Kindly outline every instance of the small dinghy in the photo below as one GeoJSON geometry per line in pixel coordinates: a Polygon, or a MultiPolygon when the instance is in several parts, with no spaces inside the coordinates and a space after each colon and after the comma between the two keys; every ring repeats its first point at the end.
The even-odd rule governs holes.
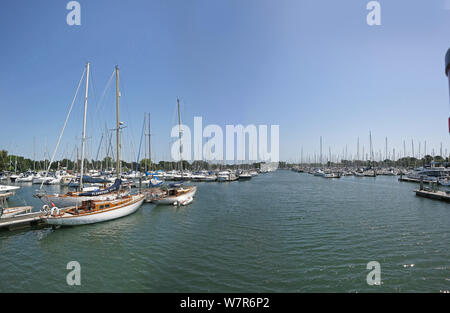
{"type": "Polygon", "coordinates": [[[174,202],[173,206],[185,206],[193,202],[193,197],[187,197],[187,198],[179,200],[179,201],[174,202]]]}

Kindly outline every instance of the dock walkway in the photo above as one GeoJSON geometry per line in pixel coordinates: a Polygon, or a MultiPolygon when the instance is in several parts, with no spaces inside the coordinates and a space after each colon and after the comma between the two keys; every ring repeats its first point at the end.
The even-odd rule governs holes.
{"type": "Polygon", "coordinates": [[[416,196],[424,197],[426,198],[450,202],[450,194],[446,193],[448,192],[437,190],[438,191],[428,190],[423,190],[417,189],[416,191],[415,189],[416,196]]]}
{"type": "Polygon", "coordinates": [[[42,217],[42,212],[33,212],[31,213],[22,214],[11,217],[5,218],[0,218],[0,230],[12,230],[30,227],[32,226],[36,226],[44,224],[42,217]]]}

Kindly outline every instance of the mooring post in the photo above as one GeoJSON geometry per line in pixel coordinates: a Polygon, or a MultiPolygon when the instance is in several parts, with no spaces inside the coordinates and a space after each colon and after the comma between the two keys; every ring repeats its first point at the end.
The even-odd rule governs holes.
{"type": "Polygon", "coordinates": [[[423,176],[420,176],[420,189],[422,192],[423,188],[423,176]]]}

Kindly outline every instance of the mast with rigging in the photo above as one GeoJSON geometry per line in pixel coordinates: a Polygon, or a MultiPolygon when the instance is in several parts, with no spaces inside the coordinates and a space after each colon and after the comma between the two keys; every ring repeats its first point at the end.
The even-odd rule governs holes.
{"type": "Polygon", "coordinates": [[[85,152],[86,130],[86,120],[87,110],[88,90],[89,82],[90,64],[91,63],[87,62],[86,67],[86,82],[85,95],[84,106],[83,125],[82,136],[81,157],[80,178],[80,182],[79,187],[81,191],[83,187],[84,160],[85,152]]]}
{"type": "Polygon", "coordinates": [[[120,179],[120,158],[119,154],[120,146],[120,137],[119,133],[120,131],[119,110],[119,99],[120,95],[119,88],[119,69],[117,65],[116,65],[115,69],[116,73],[116,128],[116,141],[117,139],[116,164],[117,178],[120,179]]]}

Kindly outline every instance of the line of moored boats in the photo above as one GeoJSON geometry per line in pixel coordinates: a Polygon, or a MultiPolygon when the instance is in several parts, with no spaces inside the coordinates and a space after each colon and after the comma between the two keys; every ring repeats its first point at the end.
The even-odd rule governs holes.
{"type": "Polygon", "coordinates": [[[382,168],[366,167],[327,167],[305,166],[295,166],[291,169],[296,172],[313,174],[311,175],[327,178],[339,178],[343,176],[368,177],[385,176],[400,176],[399,180],[403,181],[432,183],[436,183],[445,186],[450,186],[450,168],[443,167],[439,166],[421,167],[411,169],[391,167],[382,168]]]}
{"type": "Polygon", "coordinates": [[[75,225],[95,223],[118,218],[133,213],[145,202],[167,205],[187,205],[192,202],[198,187],[185,182],[229,182],[239,180],[247,180],[265,171],[255,170],[228,170],[210,171],[203,170],[194,172],[184,171],[127,172],[120,175],[115,175],[113,170],[104,172],[92,170],[82,177],[73,174],[69,171],[61,170],[49,173],[28,171],[24,173],[15,175],[1,175],[1,180],[7,183],[11,182],[15,185],[0,185],[0,193],[4,201],[2,201],[0,218],[14,217],[31,214],[28,206],[25,212],[24,207],[8,208],[5,200],[9,197],[14,195],[21,185],[32,184],[64,185],[73,190],[63,193],[53,193],[40,188],[34,195],[44,203],[42,210],[42,220],[51,225],[75,225]]]}

